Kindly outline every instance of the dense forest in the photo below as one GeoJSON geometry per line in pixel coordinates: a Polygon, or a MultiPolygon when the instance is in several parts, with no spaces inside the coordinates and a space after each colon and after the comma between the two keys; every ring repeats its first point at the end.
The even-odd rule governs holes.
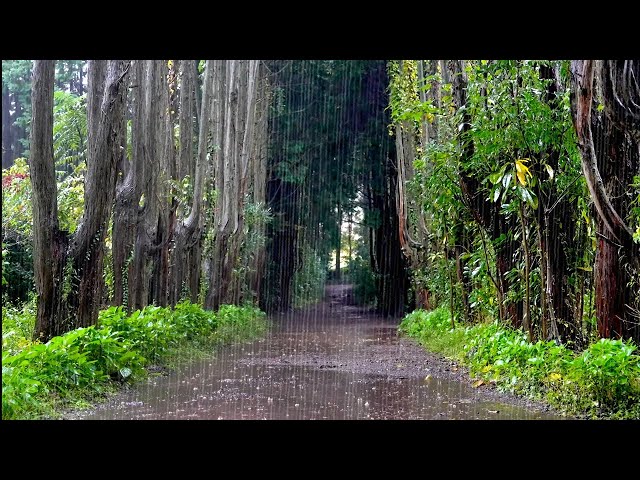
{"type": "Polygon", "coordinates": [[[2,262],[3,304],[19,305],[35,297],[38,312],[32,339],[44,342],[73,329],[96,324],[100,310],[116,305],[129,312],[149,306],[174,306],[185,299],[214,311],[227,304],[257,306],[269,313],[289,310],[321,298],[325,282],[344,277],[355,284],[356,297],[384,315],[398,317],[417,309],[447,308],[452,325],[494,321],[525,332],[530,342],[550,340],[579,352],[600,339],[640,340],[640,62],[628,60],[392,60],[90,60],[2,60],[2,262]]]}

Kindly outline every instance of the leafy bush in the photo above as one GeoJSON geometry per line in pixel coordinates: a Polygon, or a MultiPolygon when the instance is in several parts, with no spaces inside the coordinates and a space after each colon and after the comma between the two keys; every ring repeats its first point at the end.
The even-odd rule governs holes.
{"type": "Polygon", "coordinates": [[[363,305],[370,305],[375,303],[376,299],[376,291],[375,276],[371,269],[369,262],[361,257],[359,256],[349,262],[349,273],[351,281],[354,285],[354,294],[356,302],[363,305]]]}
{"type": "Polygon", "coordinates": [[[23,418],[50,415],[52,411],[51,403],[57,400],[68,401],[103,393],[112,380],[125,380],[139,377],[144,374],[143,366],[169,359],[171,352],[195,342],[204,345],[208,341],[229,340],[237,338],[239,332],[246,331],[256,335],[264,330],[264,313],[253,307],[222,306],[216,314],[184,300],[173,309],[149,306],[128,316],[121,307],[112,307],[99,313],[98,326],[77,329],[53,338],[45,344],[27,340],[33,328],[34,311],[30,310],[19,311],[3,307],[3,317],[7,314],[6,325],[3,318],[2,391],[3,418],[23,418]]]}
{"type": "Polygon", "coordinates": [[[434,336],[445,332],[452,328],[450,317],[450,313],[446,308],[442,306],[432,311],[416,310],[405,317],[399,327],[401,332],[405,333],[411,336],[425,338],[423,337],[434,336]]]}
{"type": "Polygon", "coordinates": [[[399,331],[415,338],[430,349],[456,359],[469,366],[471,375],[508,391],[545,399],[558,408],[577,415],[640,419],[640,358],[633,343],[616,340],[603,339],[591,345],[579,355],[566,348],[551,341],[528,342],[526,334],[521,330],[508,329],[496,322],[452,329],[448,310],[441,307],[431,312],[416,310],[405,317],[399,327],[399,331]],[[463,355],[457,355],[460,343],[464,344],[463,355]]]}
{"type": "Polygon", "coordinates": [[[2,353],[6,352],[12,355],[16,354],[33,343],[31,339],[34,330],[36,309],[35,304],[35,296],[31,301],[24,303],[21,308],[14,307],[8,304],[2,306],[2,353]]]}
{"type": "Polygon", "coordinates": [[[306,245],[302,251],[302,256],[303,260],[300,269],[295,272],[293,278],[293,307],[300,307],[317,302],[323,297],[326,280],[327,270],[326,265],[316,251],[306,245]]]}
{"type": "Polygon", "coordinates": [[[636,353],[637,349],[635,345],[618,340],[602,339],[590,346],[569,364],[566,375],[568,386],[574,399],[586,410],[618,414],[620,409],[630,409],[640,404],[640,356],[636,353]]]}

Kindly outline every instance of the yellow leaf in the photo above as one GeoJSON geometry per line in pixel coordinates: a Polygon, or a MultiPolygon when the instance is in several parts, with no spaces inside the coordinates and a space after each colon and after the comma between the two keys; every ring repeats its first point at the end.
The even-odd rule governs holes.
{"type": "Polygon", "coordinates": [[[556,373],[551,373],[548,378],[549,378],[550,381],[554,382],[559,380],[563,377],[560,374],[556,373]]]}
{"type": "Polygon", "coordinates": [[[477,388],[485,383],[484,382],[483,380],[477,380],[477,381],[473,383],[473,387],[476,388],[477,388]]]}
{"type": "Polygon", "coordinates": [[[524,157],[523,159],[518,159],[515,161],[516,171],[517,177],[522,186],[526,186],[526,175],[531,176],[529,169],[523,162],[530,160],[524,157]]]}

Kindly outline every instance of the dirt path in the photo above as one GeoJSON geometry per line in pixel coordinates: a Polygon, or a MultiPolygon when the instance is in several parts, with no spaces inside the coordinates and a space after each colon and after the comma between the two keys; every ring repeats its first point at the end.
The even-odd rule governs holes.
{"type": "Polygon", "coordinates": [[[398,319],[385,319],[352,304],[349,285],[329,285],[323,302],[311,307],[275,317],[269,332],[262,340],[221,348],[212,359],[197,362],[167,376],[152,378],[119,395],[93,411],[75,413],[66,417],[70,419],[560,419],[548,407],[482,386],[476,389],[463,369],[426,352],[411,340],[396,336],[398,319]]]}

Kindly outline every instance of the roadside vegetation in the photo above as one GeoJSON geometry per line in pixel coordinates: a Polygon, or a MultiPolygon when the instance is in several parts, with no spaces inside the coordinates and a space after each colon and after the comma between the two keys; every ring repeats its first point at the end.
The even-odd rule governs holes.
{"type": "Polygon", "coordinates": [[[552,341],[528,342],[526,332],[503,327],[498,321],[467,326],[456,323],[453,327],[450,314],[446,308],[440,307],[432,311],[417,310],[406,316],[399,327],[400,332],[414,338],[429,350],[443,355],[467,367],[474,382],[473,387],[480,388],[493,384],[499,389],[545,401],[558,410],[571,415],[583,418],[640,419],[640,356],[636,345],[631,341],[601,339],[578,353],[552,341]]]}
{"type": "Polygon", "coordinates": [[[88,407],[125,384],[141,380],[154,372],[163,371],[199,357],[209,355],[217,345],[254,338],[264,333],[266,326],[265,314],[256,308],[247,306],[222,305],[217,312],[207,311],[187,301],[182,301],[173,308],[149,306],[127,315],[122,307],[112,307],[100,312],[97,325],[73,330],[43,343],[30,340],[35,320],[35,308],[32,301],[19,309],[2,306],[2,419],[19,419],[58,418],[66,409],[88,407]]]}

